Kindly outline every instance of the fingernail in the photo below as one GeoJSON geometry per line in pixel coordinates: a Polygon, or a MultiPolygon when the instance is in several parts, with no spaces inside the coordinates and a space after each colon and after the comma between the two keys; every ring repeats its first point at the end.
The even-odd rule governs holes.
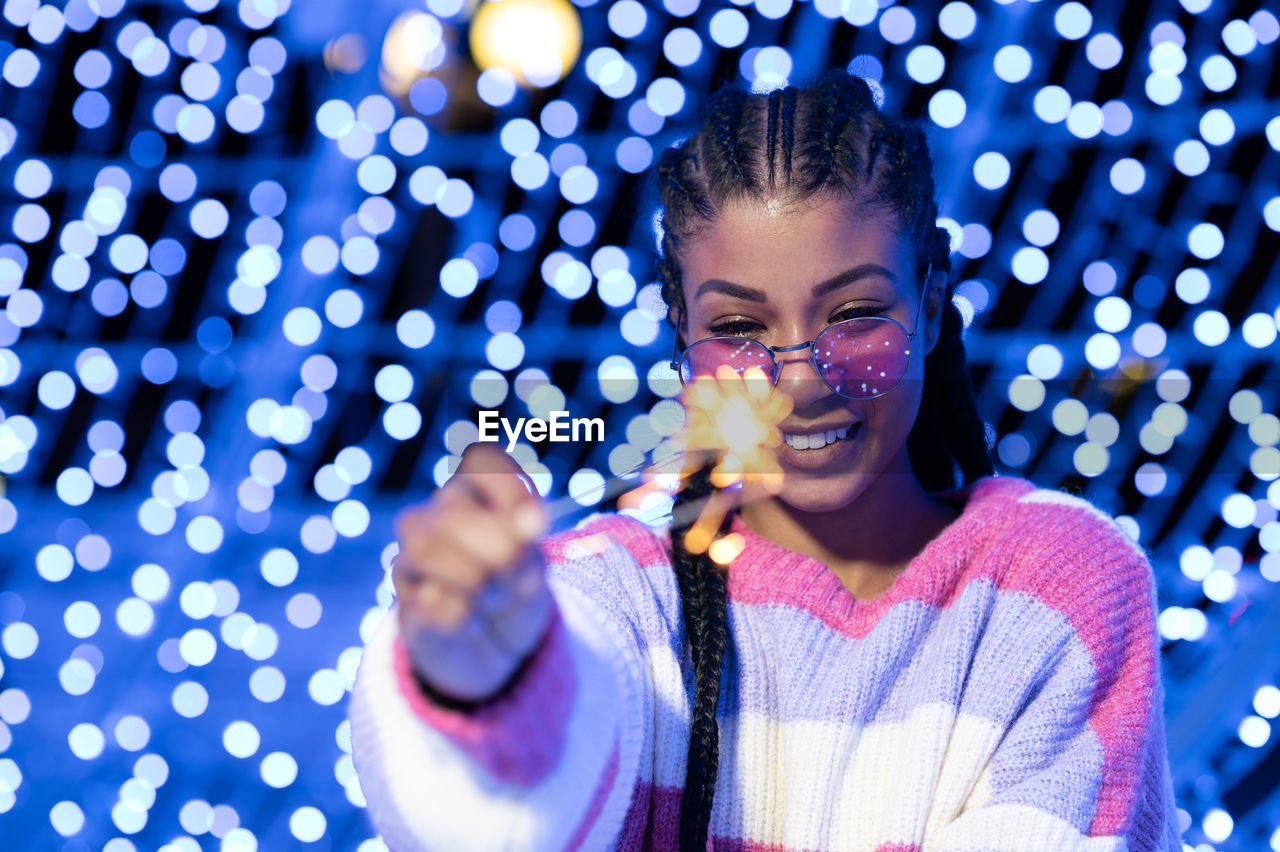
{"type": "Polygon", "coordinates": [[[516,510],[514,521],[517,532],[526,538],[535,538],[544,531],[545,521],[542,509],[538,505],[526,504],[516,510]]]}

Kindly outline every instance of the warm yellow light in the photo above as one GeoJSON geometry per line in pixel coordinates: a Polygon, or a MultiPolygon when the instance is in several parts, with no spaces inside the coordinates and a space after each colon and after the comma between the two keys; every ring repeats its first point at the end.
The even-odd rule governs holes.
{"type": "Polygon", "coordinates": [[[579,55],[582,39],[581,23],[576,8],[567,0],[489,0],[480,5],[470,26],[470,47],[472,58],[481,69],[502,68],[510,72],[521,84],[543,87],[551,85],[562,79],[572,67],[579,55]]]}
{"type": "Polygon", "coordinates": [[[384,88],[395,94],[404,95],[418,78],[439,68],[445,61],[448,51],[444,27],[438,19],[426,12],[406,11],[397,17],[389,28],[383,42],[381,59],[384,88]]]}
{"type": "Polygon", "coordinates": [[[729,366],[721,365],[714,376],[699,376],[685,387],[681,397],[686,411],[686,424],[676,437],[685,454],[682,474],[687,477],[714,458],[710,481],[716,489],[700,508],[698,517],[684,535],[685,548],[691,553],[709,552],[714,561],[727,565],[741,550],[740,537],[715,538],[724,519],[739,499],[750,500],[781,493],[784,477],[774,451],[783,442],[779,426],[793,410],[793,401],[786,394],[776,390],[764,372],[753,366],[740,375],[729,366]],[[724,490],[741,483],[742,490],[724,490]]]}
{"type": "Polygon", "coordinates": [[[708,554],[713,561],[721,565],[729,565],[745,548],[745,538],[737,532],[732,532],[711,543],[708,549],[708,554]]]}
{"type": "MultiPolygon", "coordinates": [[[[743,480],[762,485],[771,493],[778,493],[781,486],[781,473],[774,451],[782,442],[779,425],[792,411],[792,400],[776,390],[760,368],[750,367],[740,376],[730,367],[721,364],[715,376],[699,376],[685,388],[682,398],[687,412],[686,424],[680,435],[685,451],[696,454],[709,451],[717,456],[718,462],[712,472],[711,483],[718,488],[725,488],[743,480]]],[[[696,457],[686,461],[689,468],[696,469],[703,461],[696,457]]]]}

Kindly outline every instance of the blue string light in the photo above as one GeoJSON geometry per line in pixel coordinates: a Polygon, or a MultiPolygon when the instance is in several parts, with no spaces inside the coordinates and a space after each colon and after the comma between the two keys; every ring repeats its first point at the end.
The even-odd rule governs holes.
{"type": "MultiPolygon", "coordinates": [[[[1247,393],[1201,377],[1202,363],[1233,377],[1275,347],[1280,309],[1259,248],[1280,226],[1280,195],[1240,158],[1262,140],[1280,150],[1280,120],[1259,113],[1280,27],[1269,8],[1219,15],[1207,0],[1183,0],[1119,19],[1090,4],[895,4],[862,0],[575,3],[586,40],[564,83],[531,93],[508,70],[473,68],[459,41],[473,10],[461,0],[429,0],[405,28],[425,37],[407,78],[392,80],[396,46],[373,23],[305,10],[287,0],[188,0],[156,19],[117,0],[72,0],[64,4],[4,3],[13,44],[0,46],[0,78],[15,107],[0,122],[7,204],[0,240],[0,536],[29,568],[0,601],[0,822],[69,848],[285,848],[342,836],[361,852],[386,852],[366,826],[343,710],[364,641],[391,601],[388,502],[443,481],[476,427],[439,400],[442,374],[467,404],[532,412],[613,405],[621,435],[571,461],[516,449],[539,491],[597,505],[604,476],[631,469],[675,429],[677,385],[665,360],[667,309],[649,266],[650,213],[631,217],[625,202],[662,149],[687,135],[708,79],[728,67],[753,91],[768,92],[836,60],[869,80],[873,96],[927,115],[958,309],[992,422],[987,431],[999,465],[1042,478],[1063,475],[1125,503],[1121,527],[1149,546],[1178,494],[1193,510],[1151,550],[1161,583],[1159,629],[1170,656],[1185,644],[1213,653],[1243,599],[1257,608],[1280,578],[1280,430],[1264,380],[1247,393]],[[110,765],[118,778],[102,795],[35,788],[30,771],[35,741],[65,742],[55,768],[110,765]],[[98,708],[119,689],[121,659],[160,703],[81,713],[50,733],[51,702],[98,708]],[[1211,434],[1232,486],[1204,487],[1188,454],[1211,434]],[[336,557],[382,565],[372,580],[320,581],[315,566],[336,557]],[[1026,318],[1045,316],[1044,340],[1001,339],[1025,304],[1026,318]],[[218,799],[191,770],[242,780],[218,799]],[[848,56],[821,60],[811,45],[850,37],[848,56]],[[1111,407],[1111,392],[1081,377],[1113,380],[1132,403],[1111,407]],[[200,756],[174,761],[178,740],[205,743],[200,756]],[[81,590],[43,608],[47,586],[81,590]],[[252,699],[229,711],[225,697],[246,686],[252,699]],[[1236,432],[1213,431],[1223,409],[1236,432]],[[1006,400],[1018,419],[994,422],[1006,400]],[[627,243],[638,220],[646,245],[627,243]],[[308,720],[285,732],[273,719],[308,720]],[[260,819],[260,799],[282,820],[260,819]]],[[[1174,766],[1190,842],[1230,849],[1277,845],[1258,819],[1174,766]]],[[[1280,692],[1253,684],[1211,734],[1243,766],[1272,742],[1280,692]]],[[[1177,707],[1195,705],[1191,664],[1168,679],[1177,707]]]]}

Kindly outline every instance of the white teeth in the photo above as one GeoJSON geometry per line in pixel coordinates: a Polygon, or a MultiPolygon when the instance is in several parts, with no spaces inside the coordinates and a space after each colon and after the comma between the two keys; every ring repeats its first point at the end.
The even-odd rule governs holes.
{"type": "Polygon", "coordinates": [[[818,433],[809,435],[803,434],[785,434],[784,439],[790,447],[800,450],[810,450],[819,449],[836,441],[846,436],[848,428],[838,430],[830,430],[824,433],[818,433]]]}

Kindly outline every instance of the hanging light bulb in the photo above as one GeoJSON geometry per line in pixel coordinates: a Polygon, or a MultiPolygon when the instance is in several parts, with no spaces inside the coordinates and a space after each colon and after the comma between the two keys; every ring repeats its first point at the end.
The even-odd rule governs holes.
{"type": "Polygon", "coordinates": [[[564,78],[578,58],[582,41],[581,23],[576,8],[567,0],[489,0],[479,6],[470,27],[470,52],[480,69],[501,68],[511,73],[523,86],[549,87],[564,78]]]}

